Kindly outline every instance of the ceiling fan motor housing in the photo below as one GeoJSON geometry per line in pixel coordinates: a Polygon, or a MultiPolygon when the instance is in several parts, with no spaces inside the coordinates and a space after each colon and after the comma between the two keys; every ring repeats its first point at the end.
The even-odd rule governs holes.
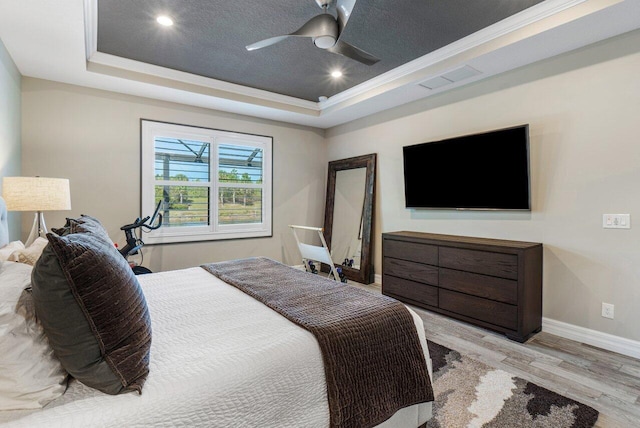
{"type": "Polygon", "coordinates": [[[316,26],[314,29],[315,34],[313,38],[313,42],[318,48],[327,49],[334,46],[338,38],[339,28],[336,19],[330,14],[322,14],[314,18],[316,26]]]}

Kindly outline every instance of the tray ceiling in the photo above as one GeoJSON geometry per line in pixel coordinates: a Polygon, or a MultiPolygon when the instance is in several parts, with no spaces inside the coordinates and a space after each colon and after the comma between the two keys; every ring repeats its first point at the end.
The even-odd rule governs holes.
{"type": "Polygon", "coordinates": [[[357,1],[341,39],[381,58],[377,64],[370,66],[315,47],[310,38],[290,38],[272,46],[249,52],[245,46],[263,39],[293,32],[308,20],[322,12],[314,0],[278,0],[264,1],[246,0],[222,1],[200,0],[98,0],[97,51],[142,62],[315,102],[322,96],[330,97],[489,26],[536,4],[542,0],[453,0],[441,1],[411,0],[357,1]],[[170,27],[162,27],[154,20],[161,15],[171,16],[175,24],[170,27]],[[340,79],[330,78],[330,72],[337,69],[344,74],[340,79]]]}
{"type": "Polygon", "coordinates": [[[149,98],[321,128],[328,128],[449,90],[640,28],[640,0],[358,0],[342,38],[381,59],[372,67],[316,48],[309,39],[292,39],[249,53],[244,46],[262,39],[292,32],[321,11],[313,0],[226,1],[186,0],[0,0],[0,37],[22,75],[149,98]],[[176,25],[161,29],[154,21],[159,13],[171,15],[176,25]],[[345,74],[339,80],[330,79],[329,72],[340,67],[345,74]]]}

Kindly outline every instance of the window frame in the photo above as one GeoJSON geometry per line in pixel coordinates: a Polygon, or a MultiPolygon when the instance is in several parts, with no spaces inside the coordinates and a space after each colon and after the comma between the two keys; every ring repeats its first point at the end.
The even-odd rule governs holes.
{"type": "Polygon", "coordinates": [[[272,237],[273,187],[273,138],[268,136],[221,130],[203,127],[141,119],[141,215],[151,215],[155,209],[155,186],[163,181],[157,181],[155,177],[155,138],[160,137],[186,139],[210,143],[209,182],[179,182],[173,181],[168,185],[209,186],[209,226],[162,227],[144,235],[145,244],[153,245],[171,243],[272,237]],[[219,182],[219,145],[230,145],[260,148],[263,150],[262,171],[262,183],[231,183],[219,182]],[[218,196],[220,187],[257,188],[262,189],[262,223],[218,224],[219,203],[218,196]]]}

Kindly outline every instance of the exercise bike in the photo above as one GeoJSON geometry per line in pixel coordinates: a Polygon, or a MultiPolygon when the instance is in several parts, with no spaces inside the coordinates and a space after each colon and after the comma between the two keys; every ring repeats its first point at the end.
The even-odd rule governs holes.
{"type": "Polygon", "coordinates": [[[160,228],[162,224],[162,214],[158,214],[162,201],[159,201],[152,217],[148,216],[141,218],[137,218],[134,223],[123,226],[119,228],[125,232],[126,240],[126,244],[123,248],[118,250],[123,257],[128,261],[135,275],[147,274],[152,272],[151,270],[140,265],[136,265],[131,262],[129,262],[128,257],[139,253],[142,255],[141,249],[144,245],[142,239],[138,237],[135,231],[139,228],[143,231],[148,232],[160,228]],[[157,224],[154,226],[157,217],[158,219],[157,224]]]}

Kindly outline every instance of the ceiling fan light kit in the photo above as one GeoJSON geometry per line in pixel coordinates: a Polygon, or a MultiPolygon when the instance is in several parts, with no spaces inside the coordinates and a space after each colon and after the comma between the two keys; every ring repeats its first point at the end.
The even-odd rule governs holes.
{"type": "Polygon", "coordinates": [[[356,2],[355,0],[316,0],[316,3],[323,9],[323,13],[312,18],[296,31],[286,35],[272,37],[246,46],[247,51],[251,51],[263,48],[277,43],[291,37],[306,37],[311,38],[315,46],[324,50],[350,58],[366,65],[372,65],[380,60],[376,57],[340,39],[346,25],[356,2]],[[337,18],[328,12],[328,9],[335,4],[337,12],[337,18]]]}
{"type": "Polygon", "coordinates": [[[336,42],[336,38],[330,35],[325,35],[327,36],[320,36],[313,39],[313,41],[316,47],[323,49],[327,49],[334,46],[336,42]]]}

